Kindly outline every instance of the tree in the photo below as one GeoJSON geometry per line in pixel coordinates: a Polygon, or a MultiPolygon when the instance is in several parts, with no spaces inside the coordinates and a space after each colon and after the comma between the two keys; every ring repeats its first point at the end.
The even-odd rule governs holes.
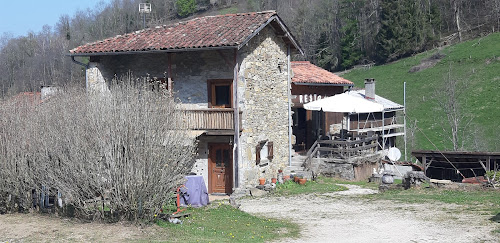
{"type": "Polygon", "coordinates": [[[437,20],[435,20],[432,11],[425,11],[425,9],[432,9],[431,3],[423,4],[419,4],[419,2],[398,0],[397,1],[387,0],[382,0],[380,21],[381,27],[376,37],[378,54],[376,58],[379,63],[383,63],[391,61],[414,54],[423,50],[428,46],[432,46],[434,39],[434,35],[432,28],[437,20]]]}
{"type": "Polygon", "coordinates": [[[181,17],[185,17],[189,15],[194,13],[196,10],[197,5],[196,4],[196,0],[177,0],[176,3],[177,14],[181,17]]]}
{"type": "Polygon", "coordinates": [[[361,37],[358,18],[359,14],[359,7],[357,6],[361,4],[361,2],[357,0],[344,0],[341,10],[342,19],[343,25],[340,31],[341,36],[340,41],[341,54],[340,63],[340,68],[345,69],[350,68],[359,62],[363,55],[361,48],[361,37]]]}
{"type": "Polygon", "coordinates": [[[322,32],[318,41],[315,57],[318,66],[323,68],[327,70],[334,70],[338,63],[338,60],[332,47],[329,40],[328,35],[324,32],[322,32]]]}
{"type": "Polygon", "coordinates": [[[439,111],[446,116],[445,120],[441,119],[439,120],[444,121],[441,125],[444,133],[447,138],[452,145],[454,151],[464,150],[471,143],[470,139],[474,139],[473,133],[478,133],[472,129],[474,117],[472,113],[463,109],[463,104],[467,102],[467,99],[465,94],[467,89],[467,82],[458,79],[452,76],[453,72],[450,64],[448,72],[444,78],[444,82],[440,89],[436,90],[434,96],[437,102],[439,111]]]}

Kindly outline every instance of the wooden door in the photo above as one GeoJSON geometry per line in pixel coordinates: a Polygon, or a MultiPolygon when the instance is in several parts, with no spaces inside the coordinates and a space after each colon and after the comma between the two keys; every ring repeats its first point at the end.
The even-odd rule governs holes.
{"type": "Polygon", "coordinates": [[[209,146],[209,193],[221,193],[232,194],[232,183],[233,179],[232,176],[233,172],[232,168],[233,164],[232,151],[230,144],[218,143],[210,143],[209,146]]]}

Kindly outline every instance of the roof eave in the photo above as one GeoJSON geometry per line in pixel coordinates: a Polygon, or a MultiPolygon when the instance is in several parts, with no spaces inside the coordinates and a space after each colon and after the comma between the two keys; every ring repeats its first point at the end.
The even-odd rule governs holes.
{"type": "Polygon", "coordinates": [[[355,85],[353,84],[342,84],[326,83],[314,83],[298,82],[293,82],[292,80],[292,84],[296,85],[311,86],[346,86],[351,87],[355,85]]]}
{"type": "Polygon", "coordinates": [[[219,50],[235,49],[239,48],[236,46],[221,46],[217,47],[212,47],[190,48],[179,48],[175,49],[153,50],[144,51],[140,50],[135,51],[113,52],[102,52],[80,53],[68,53],[65,55],[70,56],[98,56],[117,55],[138,54],[160,53],[172,53],[177,52],[198,51],[219,50]]]}

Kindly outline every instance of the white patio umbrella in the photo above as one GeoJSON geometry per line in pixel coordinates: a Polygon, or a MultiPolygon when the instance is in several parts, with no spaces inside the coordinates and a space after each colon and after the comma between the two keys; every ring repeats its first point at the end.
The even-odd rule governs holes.
{"type": "Polygon", "coordinates": [[[383,105],[367,99],[350,95],[347,93],[342,93],[326,98],[318,100],[304,104],[304,108],[307,110],[311,110],[329,112],[354,113],[361,113],[380,112],[384,110],[383,105]]]}

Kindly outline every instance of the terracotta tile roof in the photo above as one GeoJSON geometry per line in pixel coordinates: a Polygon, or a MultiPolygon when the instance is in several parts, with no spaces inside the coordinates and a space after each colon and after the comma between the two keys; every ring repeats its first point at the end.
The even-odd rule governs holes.
{"type": "MultiPolygon", "coordinates": [[[[266,11],[264,12],[258,12],[200,17],[166,26],[159,26],[130,33],[83,45],[70,50],[70,55],[140,51],[151,51],[202,48],[213,47],[239,47],[251,38],[254,32],[258,31],[273,18],[278,20],[281,23],[275,11],[266,11]]],[[[282,24],[282,29],[287,32],[289,31],[282,24]]]]}
{"type": "Polygon", "coordinates": [[[317,84],[327,84],[347,86],[352,86],[355,84],[348,80],[338,76],[307,61],[294,61],[291,63],[293,74],[292,83],[317,84]]]}
{"type": "Polygon", "coordinates": [[[41,96],[41,92],[22,92],[12,97],[8,100],[8,103],[18,105],[18,106],[23,105],[35,105],[40,104],[42,103],[41,96]]]}

